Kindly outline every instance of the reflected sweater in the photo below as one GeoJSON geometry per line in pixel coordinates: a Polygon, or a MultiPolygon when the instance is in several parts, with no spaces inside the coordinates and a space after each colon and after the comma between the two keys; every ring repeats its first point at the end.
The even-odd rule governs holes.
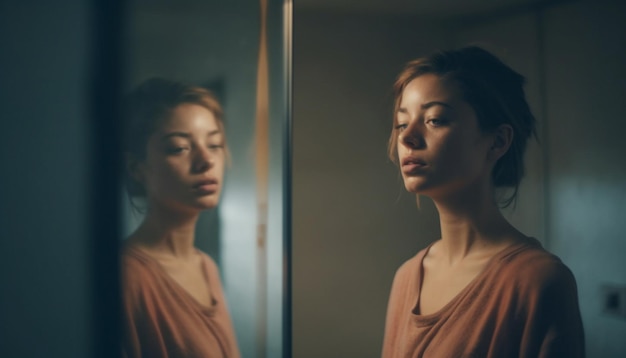
{"type": "Polygon", "coordinates": [[[181,357],[221,357],[236,358],[240,356],[222,288],[217,267],[213,260],[207,255],[202,253],[203,268],[212,294],[212,304],[209,308],[201,304],[167,274],[157,261],[136,248],[126,247],[122,256],[123,292],[123,324],[124,334],[122,340],[123,356],[129,358],[148,357],[152,358],[181,357]]]}
{"type": "Polygon", "coordinates": [[[584,339],[575,280],[570,270],[555,256],[544,250],[537,240],[526,243],[514,245],[502,251],[492,258],[481,273],[475,278],[456,296],[438,311],[432,314],[420,315],[418,309],[423,270],[423,260],[430,246],[420,252],[401,266],[396,273],[392,287],[388,307],[382,357],[387,358],[423,357],[446,358],[477,357],[483,358],[518,357],[534,358],[541,357],[584,357],[584,339]]]}

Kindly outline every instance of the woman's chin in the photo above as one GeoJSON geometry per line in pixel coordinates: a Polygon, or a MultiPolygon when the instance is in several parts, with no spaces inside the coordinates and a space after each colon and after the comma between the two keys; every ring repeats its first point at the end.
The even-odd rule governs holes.
{"type": "Polygon", "coordinates": [[[411,193],[416,194],[424,194],[426,190],[427,191],[430,186],[426,181],[422,178],[409,177],[404,179],[404,185],[406,190],[411,193]]]}
{"type": "Polygon", "coordinates": [[[194,207],[200,210],[208,210],[216,208],[218,206],[219,202],[218,198],[205,198],[201,200],[197,200],[194,204],[194,207]]]}

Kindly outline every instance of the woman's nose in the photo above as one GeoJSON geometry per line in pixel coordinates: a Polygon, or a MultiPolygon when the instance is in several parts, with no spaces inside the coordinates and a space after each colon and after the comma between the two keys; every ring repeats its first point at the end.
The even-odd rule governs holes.
{"type": "Polygon", "coordinates": [[[417,149],[424,146],[424,140],[423,135],[419,126],[418,121],[413,121],[401,132],[400,137],[400,141],[406,146],[412,149],[417,149]]]}
{"type": "Polygon", "coordinates": [[[194,172],[203,172],[213,167],[214,163],[214,158],[209,149],[205,148],[199,148],[194,160],[193,166],[194,172]]]}

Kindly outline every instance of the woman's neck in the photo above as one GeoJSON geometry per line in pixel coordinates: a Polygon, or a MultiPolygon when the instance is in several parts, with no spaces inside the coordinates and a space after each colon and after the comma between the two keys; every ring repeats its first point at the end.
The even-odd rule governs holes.
{"type": "Polygon", "coordinates": [[[150,208],[147,213],[145,218],[137,230],[133,233],[129,239],[129,243],[137,245],[155,255],[183,259],[191,258],[195,253],[194,241],[195,239],[195,227],[200,213],[184,213],[163,208],[150,208]]]}
{"type": "Polygon", "coordinates": [[[492,195],[488,195],[482,190],[468,190],[453,197],[435,199],[434,202],[438,210],[440,219],[441,239],[439,246],[439,251],[448,264],[453,265],[474,254],[478,254],[492,252],[510,244],[517,239],[524,237],[503,216],[492,195]]]}

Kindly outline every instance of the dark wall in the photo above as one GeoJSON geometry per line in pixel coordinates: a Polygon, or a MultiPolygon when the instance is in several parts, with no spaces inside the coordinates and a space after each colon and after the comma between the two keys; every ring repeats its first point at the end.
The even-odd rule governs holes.
{"type": "MultiPolygon", "coordinates": [[[[556,7],[546,12],[546,80],[549,151],[549,200],[547,208],[549,216],[549,247],[569,265],[577,279],[581,308],[586,335],[588,357],[626,357],[626,316],[606,313],[608,297],[605,291],[605,285],[626,292],[626,241],[624,237],[626,226],[623,213],[626,196],[626,167],[624,159],[626,144],[624,140],[626,105],[624,98],[626,90],[626,3],[612,0],[594,1],[587,0],[556,7]]],[[[626,312],[626,294],[622,293],[619,302],[621,312],[626,312]]]]}
{"type": "Polygon", "coordinates": [[[503,59],[528,78],[527,93],[539,122],[541,143],[532,146],[526,158],[527,175],[520,189],[522,200],[516,211],[524,219],[520,228],[527,233],[535,226],[544,228],[535,231],[548,249],[560,257],[571,269],[577,281],[581,312],[585,331],[588,357],[622,357],[626,351],[626,319],[606,312],[608,300],[606,285],[612,290],[623,290],[626,285],[626,264],[623,258],[626,246],[623,236],[625,226],[621,214],[626,192],[626,167],[622,164],[626,146],[623,139],[626,123],[623,118],[626,108],[623,99],[626,88],[625,76],[626,48],[626,3],[612,0],[579,0],[537,8],[532,8],[505,16],[494,17],[459,29],[456,37],[459,44],[476,41],[493,45],[504,53],[503,59]]]}
{"type": "Polygon", "coordinates": [[[92,2],[77,0],[50,1],[3,1],[0,5],[0,116],[1,120],[0,161],[0,357],[87,357],[92,355],[91,303],[92,274],[89,258],[90,247],[88,191],[90,147],[88,138],[90,130],[89,101],[90,52],[93,44],[92,2]]]}

